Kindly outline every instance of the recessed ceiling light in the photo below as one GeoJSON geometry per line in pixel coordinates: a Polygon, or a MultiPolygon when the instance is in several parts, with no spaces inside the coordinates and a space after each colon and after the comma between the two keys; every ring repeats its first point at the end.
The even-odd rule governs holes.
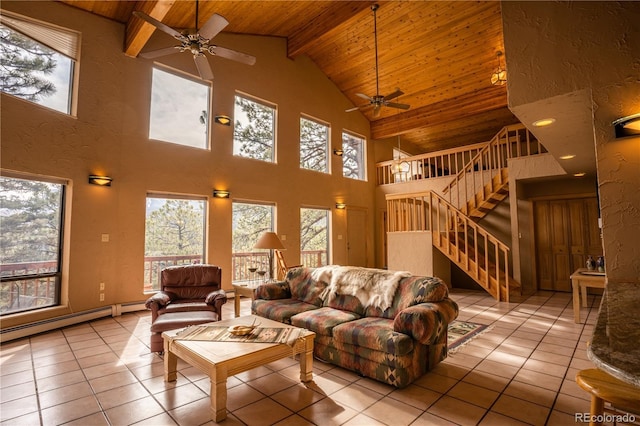
{"type": "Polygon", "coordinates": [[[561,160],[567,160],[572,159],[576,157],[576,155],[571,154],[570,155],[566,155],[559,157],[561,160]]]}
{"type": "Polygon", "coordinates": [[[579,173],[574,173],[574,175],[572,176],[578,177],[582,177],[586,175],[586,173],[585,172],[581,172],[579,173]]]}
{"type": "Polygon", "coordinates": [[[553,118],[547,118],[539,120],[538,120],[532,123],[534,127],[541,127],[548,126],[554,123],[555,123],[556,120],[553,118]]]}

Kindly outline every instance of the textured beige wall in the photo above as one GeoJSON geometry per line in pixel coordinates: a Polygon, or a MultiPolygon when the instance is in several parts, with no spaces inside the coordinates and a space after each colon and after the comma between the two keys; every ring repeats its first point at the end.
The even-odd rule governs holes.
{"type": "MultiPolygon", "coordinates": [[[[338,240],[336,235],[346,235],[346,218],[333,208],[338,199],[352,206],[366,208],[370,216],[368,233],[374,236],[374,162],[373,143],[368,143],[368,183],[342,178],[340,157],[331,156],[332,175],[299,170],[298,146],[300,113],[305,113],[330,123],[332,147],[341,147],[341,132],[346,129],[369,137],[369,123],[360,113],[343,113],[350,103],[307,57],[287,59],[285,39],[222,34],[215,39],[217,44],[256,55],[257,63],[252,67],[217,58],[209,59],[215,76],[211,114],[232,114],[236,89],[277,104],[277,164],[270,164],[232,156],[232,127],[211,126],[211,150],[201,150],[147,139],[152,61],[127,57],[123,53],[124,25],[54,2],[2,2],[2,8],[83,32],[77,118],[72,117],[2,94],[1,165],[3,169],[69,179],[71,190],[65,262],[68,296],[64,307],[3,319],[4,327],[111,304],[145,300],[146,296],[142,293],[144,248],[145,200],[147,192],[186,194],[208,198],[207,262],[222,266],[224,287],[230,289],[231,251],[231,200],[211,199],[212,188],[230,189],[234,200],[275,202],[277,206],[277,232],[286,235],[287,259],[296,264],[299,257],[299,210],[300,206],[330,208],[332,212],[333,263],[344,263],[346,258],[345,239],[338,240]],[[87,176],[93,173],[106,173],[114,178],[112,188],[88,186],[87,176]],[[106,283],[105,302],[99,302],[99,282],[106,283]],[[110,243],[101,243],[102,233],[110,234],[110,243]]],[[[162,58],[164,64],[197,75],[191,55],[177,54],[162,58]]],[[[165,47],[174,41],[162,33],[153,35],[148,48],[165,47]]],[[[374,248],[371,244],[367,258],[374,259],[374,248]]]]}
{"type": "MultiPolygon", "coordinates": [[[[618,282],[640,283],[640,161],[640,138],[615,139],[611,122],[620,117],[640,112],[640,26],[640,2],[503,2],[503,16],[507,62],[509,73],[509,104],[512,110],[530,105],[539,100],[586,90],[591,93],[591,105],[585,106],[593,110],[592,122],[586,130],[595,137],[583,146],[585,150],[595,149],[600,203],[603,227],[603,242],[609,285],[618,282]]],[[[562,140],[541,140],[544,145],[562,144],[562,140]]]]}

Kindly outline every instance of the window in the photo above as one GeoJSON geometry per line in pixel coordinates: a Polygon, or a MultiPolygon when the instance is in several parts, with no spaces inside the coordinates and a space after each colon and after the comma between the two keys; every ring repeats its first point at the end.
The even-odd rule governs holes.
{"type": "Polygon", "coordinates": [[[9,177],[0,177],[0,254],[0,315],[30,310],[60,304],[60,299],[62,236],[65,184],[9,177]]]}
{"type": "Polygon", "coordinates": [[[300,168],[327,173],[329,172],[328,167],[329,135],[329,126],[320,122],[302,117],[300,120],[300,168]]]}
{"type": "Polygon", "coordinates": [[[253,248],[264,231],[274,231],[274,205],[236,202],[234,200],[232,210],[232,282],[256,281],[265,275],[269,270],[269,252],[253,248]]]}
{"type": "Polygon", "coordinates": [[[328,264],[329,244],[329,209],[300,208],[300,212],[301,222],[300,226],[301,238],[301,254],[302,264],[307,267],[316,267],[328,264]]]}
{"type": "Polygon", "coordinates": [[[274,162],[275,132],[275,119],[276,111],[274,106],[238,95],[236,95],[235,100],[234,117],[235,121],[234,130],[234,155],[255,159],[268,162],[274,162]]]}
{"type": "Polygon", "coordinates": [[[343,162],[343,176],[349,178],[361,180],[366,180],[365,143],[364,138],[343,132],[342,138],[343,142],[343,154],[342,158],[343,162]]]}
{"type": "Polygon", "coordinates": [[[204,149],[208,147],[209,112],[210,94],[211,89],[210,85],[177,75],[154,67],[152,79],[152,89],[149,131],[149,138],[172,143],[204,149]]]}
{"type": "Polygon", "coordinates": [[[204,259],[205,237],[205,213],[206,199],[191,199],[175,197],[167,197],[159,195],[148,195],[146,202],[145,261],[144,269],[145,273],[144,286],[144,291],[156,291],[160,289],[159,279],[161,270],[168,266],[203,263],[204,259]]]}
{"type": "Polygon", "coordinates": [[[2,10],[0,17],[0,74],[1,88],[3,92],[67,114],[72,113],[72,99],[75,63],[79,56],[79,33],[2,10]]]}

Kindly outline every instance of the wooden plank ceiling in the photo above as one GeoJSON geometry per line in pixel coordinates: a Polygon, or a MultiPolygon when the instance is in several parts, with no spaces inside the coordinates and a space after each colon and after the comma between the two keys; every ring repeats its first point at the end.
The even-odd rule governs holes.
{"type": "MultiPolygon", "coordinates": [[[[495,1],[381,1],[377,14],[379,77],[379,94],[386,95],[400,88],[405,94],[395,101],[412,105],[407,111],[383,107],[379,117],[374,118],[371,112],[364,112],[371,122],[371,133],[374,140],[400,136],[403,144],[411,142],[421,153],[489,140],[502,126],[518,122],[507,107],[506,86],[491,86],[490,76],[499,63],[495,53],[504,50],[500,3],[495,1]]],[[[355,94],[376,95],[373,17],[370,1],[237,1],[199,0],[199,28],[214,12],[223,16],[231,23],[225,28],[226,32],[287,37],[289,56],[308,55],[318,66],[356,106],[367,102],[355,94]]],[[[195,1],[162,0],[130,1],[95,1],[61,0],[62,2],[123,23],[127,30],[125,52],[133,57],[142,51],[154,28],[131,15],[134,10],[139,10],[174,28],[193,28],[195,24],[195,1]]]]}

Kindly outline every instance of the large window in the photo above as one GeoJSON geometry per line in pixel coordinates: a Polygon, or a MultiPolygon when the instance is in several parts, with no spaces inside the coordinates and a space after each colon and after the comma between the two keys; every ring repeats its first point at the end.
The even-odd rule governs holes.
{"type": "Polygon", "coordinates": [[[234,129],[234,155],[255,159],[268,162],[274,162],[275,136],[275,125],[276,111],[275,106],[240,95],[236,95],[235,99],[234,118],[235,122],[234,129]]]}
{"type": "Polygon", "coordinates": [[[361,180],[366,180],[366,167],[365,144],[364,138],[349,133],[343,132],[342,138],[343,144],[343,154],[342,158],[343,162],[343,176],[346,177],[361,180]]]}
{"type": "Polygon", "coordinates": [[[274,225],[274,206],[269,204],[247,203],[234,201],[232,211],[232,282],[255,281],[264,278],[270,269],[269,264],[269,252],[253,248],[264,231],[273,231],[274,225]]]}
{"type": "Polygon", "coordinates": [[[329,218],[330,210],[326,209],[300,208],[301,256],[302,264],[307,267],[316,267],[328,264],[330,235],[329,230],[329,218]]]}
{"type": "Polygon", "coordinates": [[[62,236],[65,184],[55,183],[36,180],[7,177],[0,177],[0,258],[0,315],[2,315],[60,304],[62,236]]]}
{"type": "Polygon", "coordinates": [[[151,105],[149,129],[149,138],[204,149],[208,148],[209,110],[211,85],[156,68],[153,69],[151,105]]]}
{"type": "Polygon", "coordinates": [[[145,261],[145,277],[144,281],[145,291],[155,291],[160,289],[159,281],[160,271],[167,266],[200,263],[204,263],[205,236],[206,199],[171,198],[164,195],[148,195],[146,203],[145,261]]]}
{"type": "Polygon", "coordinates": [[[0,17],[0,74],[1,90],[6,93],[67,114],[72,113],[72,102],[74,66],[79,57],[79,33],[2,10],[0,17]]]}
{"type": "Polygon", "coordinates": [[[307,169],[327,173],[329,172],[328,166],[329,138],[330,130],[329,126],[314,120],[302,117],[300,120],[300,168],[307,169]]]}

